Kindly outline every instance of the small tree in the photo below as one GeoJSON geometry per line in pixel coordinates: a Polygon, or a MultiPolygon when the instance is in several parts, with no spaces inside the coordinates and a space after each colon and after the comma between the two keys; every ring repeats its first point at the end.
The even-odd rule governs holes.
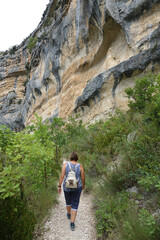
{"type": "Polygon", "coordinates": [[[65,132],[64,124],[65,125],[64,121],[60,118],[55,117],[55,119],[54,117],[50,126],[49,124],[50,137],[51,141],[53,141],[55,145],[55,161],[56,163],[60,162],[57,160],[60,158],[60,154],[61,148],[65,143],[66,139],[65,132]]]}
{"type": "Polygon", "coordinates": [[[128,106],[129,106],[131,111],[135,112],[139,112],[143,114],[145,113],[145,118],[149,120],[156,122],[159,126],[160,122],[160,75],[157,76],[153,75],[149,75],[137,80],[135,83],[135,87],[133,88],[128,88],[124,91],[127,93],[127,97],[129,98],[129,102],[128,106]]]}

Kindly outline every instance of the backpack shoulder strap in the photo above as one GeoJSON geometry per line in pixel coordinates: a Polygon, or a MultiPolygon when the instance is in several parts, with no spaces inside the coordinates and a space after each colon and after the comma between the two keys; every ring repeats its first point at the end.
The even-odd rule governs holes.
{"type": "Polygon", "coordinates": [[[72,170],[72,168],[70,162],[68,162],[68,163],[70,170],[70,171],[75,171],[75,170],[80,164],[79,163],[75,165],[77,166],[74,167],[74,170],[72,170]]]}
{"type": "Polygon", "coordinates": [[[78,162],[74,168],[74,173],[76,169],[80,164],[78,162]]]}
{"type": "Polygon", "coordinates": [[[79,163],[77,163],[75,167],[75,169],[81,164],[79,163]]]}
{"type": "Polygon", "coordinates": [[[68,163],[70,170],[71,172],[72,170],[71,165],[69,161],[68,163]]]}

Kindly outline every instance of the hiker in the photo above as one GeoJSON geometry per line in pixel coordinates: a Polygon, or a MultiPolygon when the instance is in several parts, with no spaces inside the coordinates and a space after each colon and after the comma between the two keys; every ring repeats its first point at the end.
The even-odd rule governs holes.
{"type": "Polygon", "coordinates": [[[82,164],[77,163],[78,159],[78,155],[74,150],[70,155],[70,160],[69,162],[64,164],[62,168],[60,179],[59,178],[58,192],[61,193],[61,185],[63,181],[63,187],[66,204],[67,212],[67,218],[70,219],[70,227],[73,232],[75,229],[75,221],[77,213],[80,197],[82,190],[85,189],[85,180],[84,169],[82,165],[82,164]],[[71,184],[70,181],[68,179],[70,175],[76,177],[76,187],[75,184],[71,180],[71,184]],[[70,174],[71,172],[72,170],[72,175],[70,174]],[[69,183],[70,184],[72,185],[70,187],[69,183]]]}

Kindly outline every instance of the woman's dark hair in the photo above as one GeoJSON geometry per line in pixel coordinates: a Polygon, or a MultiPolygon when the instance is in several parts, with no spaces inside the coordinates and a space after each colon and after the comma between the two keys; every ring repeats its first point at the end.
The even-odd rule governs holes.
{"type": "Polygon", "coordinates": [[[77,152],[73,151],[72,153],[71,151],[70,158],[71,162],[73,160],[78,161],[78,156],[77,152]]]}

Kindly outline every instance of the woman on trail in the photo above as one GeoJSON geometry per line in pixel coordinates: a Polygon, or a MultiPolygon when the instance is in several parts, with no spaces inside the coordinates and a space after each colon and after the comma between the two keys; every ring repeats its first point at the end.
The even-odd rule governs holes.
{"type": "Polygon", "coordinates": [[[85,189],[85,180],[84,169],[82,165],[82,164],[77,163],[78,159],[78,155],[77,153],[73,151],[70,155],[70,162],[64,164],[62,168],[61,175],[59,181],[58,190],[60,194],[61,192],[61,185],[63,181],[63,187],[66,204],[67,212],[67,218],[70,219],[71,219],[70,226],[71,230],[74,231],[75,229],[75,221],[77,213],[80,197],[82,190],[85,189]],[[76,188],[68,188],[70,187],[66,184],[67,180],[67,176],[68,178],[71,171],[74,171],[76,176],[77,182],[76,180],[77,184],[76,188]]]}

